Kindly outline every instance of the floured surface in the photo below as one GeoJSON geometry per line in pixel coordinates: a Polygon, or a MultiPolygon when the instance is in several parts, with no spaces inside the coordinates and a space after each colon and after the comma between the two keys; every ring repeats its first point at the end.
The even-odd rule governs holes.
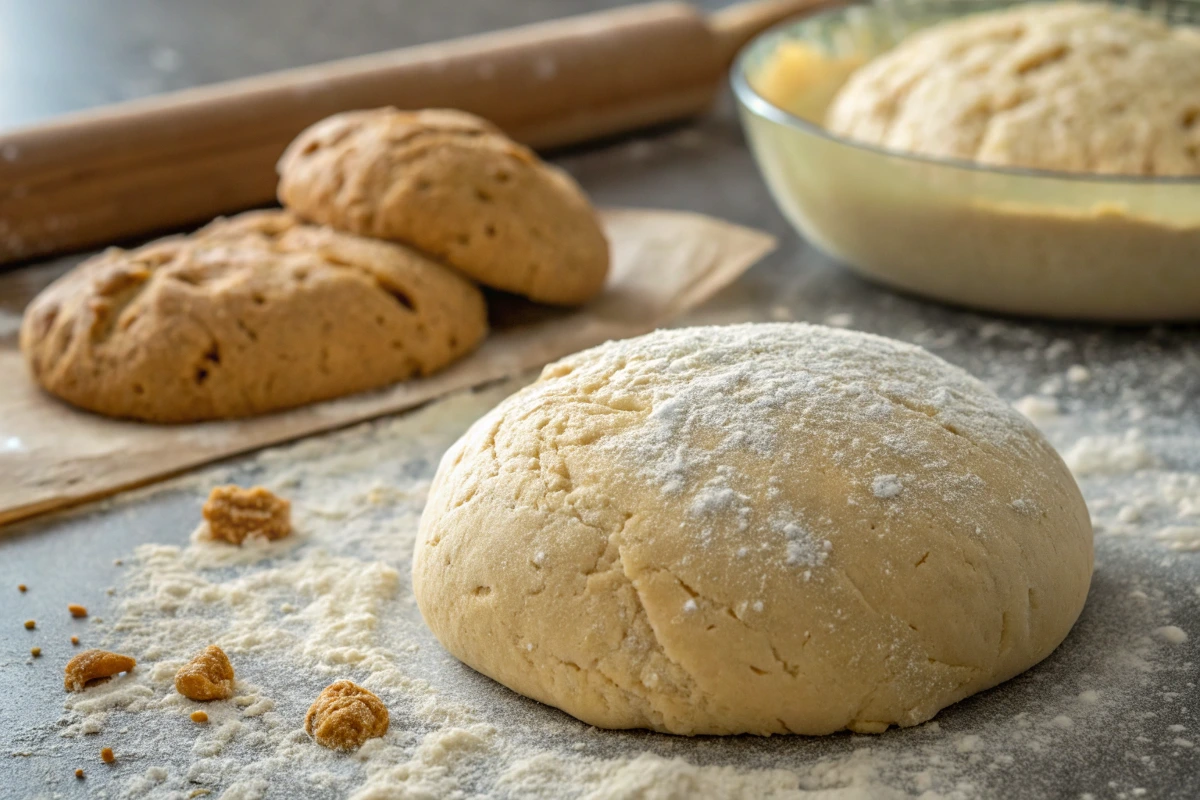
{"type": "Polygon", "coordinates": [[[0,337],[0,524],[149,481],[226,456],[411,407],[454,390],[504,378],[599,342],[646,332],[703,301],[730,282],[772,248],[772,238],[762,233],[694,214],[657,211],[607,211],[603,216],[612,247],[612,271],[604,295],[581,310],[568,312],[520,306],[512,317],[493,324],[493,332],[475,354],[428,378],[402,382],[384,390],[357,395],[258,418],[176,426],[159,426],[108,419],[73,409],[39,391],[27,374],[15,337],[0,337]]]}
{"type": "Polygon", "coordinates": [[[880,736],[687,738],[597,730],[509,692],[448,658],[420,621],[409,588],[409,559],[420,511],[438,457],[467,425],[520,383],[453,397],[421,411],[285,447],[116,500],[59,524],[82,528],[123,523],[135,507],[149,523],[163,504],[197,509],[148,535],[151,541],[185,542],[209,486],[228,480],[262,483],[295,501],[296,536],[234,549],[207,542],[143,545],[110,573],[116,597],[84,630],[86,647],[105,642],[140,659],[135,674],[77,696],[38,686],[68,655],[59,647],[35,664],[6,656],[0,672],[33,681],[39,722],[6,730],[8,752],[22,757],[31,782],[48,795],[73,788],[70,772],[54,765],[84,765],[93,797],[184,797],[201,788],[218,797],[381,797],[684,798],[701,791],[728,798],[985,798],[1019,780],[1031,797],[1051,794],[1062,763],[1075,764],[1071,787],[1101,797],[1128,797],[1168,776],[1194,776],[1200,762],[1195,667],[1200,580],[1195,563],[1155,538],[1160,526],[1194,518],[1194,473],[1182,469],[1157,410],[1193,395],[1195,374],[1180,368],[1099,415],[1079,408],[1079,391],[1120,387],[1129,361],[1095,369],[1084,386],[1067,381],[1067,367],[1083,354],[1041,338],[1018,344],[1026,329],[1001,324],[965,335],[994,366],[980,371],[1003,390],[1055,398],[1063,413],[1049,434],[1064,452],[1087,436],[1125,436],[1129,415],[1137,416],[1145,448],[1173,467],[1079,476],[1097,519],[1097,568],[1091,598],[1075,631],[1049,660],[1001,687],[953,706],[925,725],[880,736]],[[304,711],[322,687],[345,676],[378,693],[392,713],[391,731],[350,757],[316,747],[301,730],[304,711]],[[225,648],[239,673],[234,700],[204,706],[212,721],[199,727],[186,718],[198,705],[181,699],[170,686],[174,671],[197,648],[213,641],[225,648]],[[1041,383],[1013,379],[1023,349],[1050,367],[1041,383]],[[102,745],[117,751],[117,766],[99,771],[95,754],[102,745]],[[1113,759],[1123,777],[1111,785],[1093,772],[1113,759]],[[1124,501],[1142,508],[1146,521],[1119,522],[1124,501]],[[1112,481],[1132,477],[1144,490],[1112,492],[1112,481]]]}

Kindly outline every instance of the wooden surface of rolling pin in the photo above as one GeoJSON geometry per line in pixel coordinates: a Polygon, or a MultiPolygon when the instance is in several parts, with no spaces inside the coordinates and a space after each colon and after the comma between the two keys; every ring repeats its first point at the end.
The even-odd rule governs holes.
{"type": "Polygon", "coordinates": [[[737,50],[759,31],[789,16],[821,5],[822,0],[759,0],[706,16],[683,3],[652,3],[451,41],[344,60],[168,94],[59,118],[41,125],[0,136],[0,263],[103,244],[205,221],[215,216],[273,202],[276,160],[288,142],[307,125],[338,111],[387,105],[405,108],[456,107],[484,116],[533,147],[565,145],[702,113],[712,101],[737,50]]]}

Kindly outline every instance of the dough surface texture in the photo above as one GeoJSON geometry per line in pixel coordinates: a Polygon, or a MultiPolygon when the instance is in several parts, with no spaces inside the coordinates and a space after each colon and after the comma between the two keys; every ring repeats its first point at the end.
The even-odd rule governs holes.
{"type": "Polygon", "coordinates": [[[349,232],[402,242],[436,257],[486,286],[526,296],[536,302],[570,305],[586,302],[602,290],[609,268],[608,243],[586,195],[566,173],[541,161],[532,151],[510,140],[491,124],[467,113],[443,110],[406,111],[386,108],[338,114],[314,125],[296,139],[279,161],[279,200],[304,218],[349,232]]]}
{"type": "Polygon", "coordinates": [[[414,553],[413,586],[424,619],[451,654],[506,686],[597,726],[691,734],[876,732],[926,721],[946,706],[1018,674],[1044,658],[1063,640],[1083,607],[1092,571],[1092,533],[1086,506],[1064,463],[1032,425],[977,380],[917,347],[869,335],[797,323],[667,330],[587,350],[546,367],[538,382],[507,399],[479,421],[445,454],[430,492],[414,553]]]}
{"type": "Polygon", "coordinates": [[[77,267],[43,291],[26,309],[20,343],[32,373],[42,387],[74,405],[106,415],[160,422],[182,422],[252,415],[328,399],[435,372],[474,349],[486,333],[486,310],[480,290],[456,273],[411,249],[302,224],[286,212],[252,212],[214,223],[192,235],[161,240],[131,251],[111,249],[77,267]]]}
{"type": "Polygon", "coordinates": [[[997,12],[977,14],[939,24],[912,35],[853,74],[839,92],[825,117],[828,130],[852,139],[893,150],[1000,166],[1076,172],[1156,176],[1200,175],[1200,28],[1169,25],[1144,13],[1098,3],[1024,4],[997,12]]]}

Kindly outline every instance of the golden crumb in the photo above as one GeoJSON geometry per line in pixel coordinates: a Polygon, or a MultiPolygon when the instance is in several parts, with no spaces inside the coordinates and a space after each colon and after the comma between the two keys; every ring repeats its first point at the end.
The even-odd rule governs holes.
{"type": "Polygon", "coordinates": [[[205,796],[211,794],[211,790],[200,788],[202,789],[196,789],[189,793],[188,798],[195,798],[205,796]]]}
{"type": "Polygon", "coordinates": [[[70,640],[72,645],[78,645],[80,641],[78,636],[72,636],[70,640]]]}
{"type": "Polygon", "coordinates": [[[115,761],[115,756],[112,749],[109,747],[104,747],[101,751],[101,758],[103,762],[108,763],[115,761]]]}
{"type": "Polygon", "coordinates": [[[229,659],[221,648],[215,645],[209,645],[178,671],[175,678],[175,687],[180,694],[193,700],[205,701],[229,698],[233,694],[234,671],[229,659]]]}
{"type": "Polygon", "coordinates": [[[23,593],[28,591],[27,590],[27,586],[24,584],[18,584],[18,590],[23,593]]]}
{"type": "Polygon", "coordinates": [[[33,630],[36,626],[36,621],[31,619],[24,622],[24,627],[29,630],[33,630]]]}
{"type": "Polygon", "coordinates": [[[66,664],[64,685],[67,691],[83,691],[91,682],[109,678],[120,673],[132,671],[136,665],[136,660],[131,657],[97,649],[92,649],[79,653],[66,664]]]}
{"type": "Polygon", "coordinates": [[[80,779],[84,778],[84,773],[83,769],[76,769],[74,773],[76,778],[80,779]]]}
{"type": "Polygon", "coordinates": [[[327,748],[347,751],[356,749],[369,739],[383,736],[389,728],[389,715],[386,707],[376,695],[348,680],[341,680],[327,687],[318,697],[305,716],[305,730],[319,744],[327,748]]]}
{"type": "Polygon", "coordinates": [[[31,650],[31,655],[36,658],[41,656],[41,647],[32,647],[31,650]]]}
{"type": "Polygon", "coordinates": [[[86,607],[78,604],[68,604],[68,610],[71,616],[77,618],[87,617],[88,613],[86,607]]]}
{"type": "Polygon", "coordinates": [[[201,724],[202,723],[207,723],[209,719],[207,713],[201,709],[190,713],[190,719],[195,723],[201,724]]]}
{"type": "Polygon", "coordinates": [[[122,566],[123,564],[123,560],[121,559],[116,559],[112,562],[114,566],[122,566]]]}
{"type": "Polygon", "coordinates": [[[234,544],[241,544],[248,535],[260,535],[272,540],[287,536],[291,531],[290,502],[261,487],[245,489],[232,485],[214,487],[203,507],[203,514],[213,538],[224,540],[234,544]]]}

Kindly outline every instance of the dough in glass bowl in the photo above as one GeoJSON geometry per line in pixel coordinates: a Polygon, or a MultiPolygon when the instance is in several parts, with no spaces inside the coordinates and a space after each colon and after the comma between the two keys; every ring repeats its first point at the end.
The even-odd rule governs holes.
{"type": "Polygon", "coordinates": [[[895,151],[978,162],[985,165],[1087,173],[1156,176],[1200,176],[1200,28],[1170,25],[1145,13],[1098,3],[1021,4],[1001,11],[965,16],[918,32],[857,70],[840,90],[826,114],[826,127],[835,134],[895,151]]]}

